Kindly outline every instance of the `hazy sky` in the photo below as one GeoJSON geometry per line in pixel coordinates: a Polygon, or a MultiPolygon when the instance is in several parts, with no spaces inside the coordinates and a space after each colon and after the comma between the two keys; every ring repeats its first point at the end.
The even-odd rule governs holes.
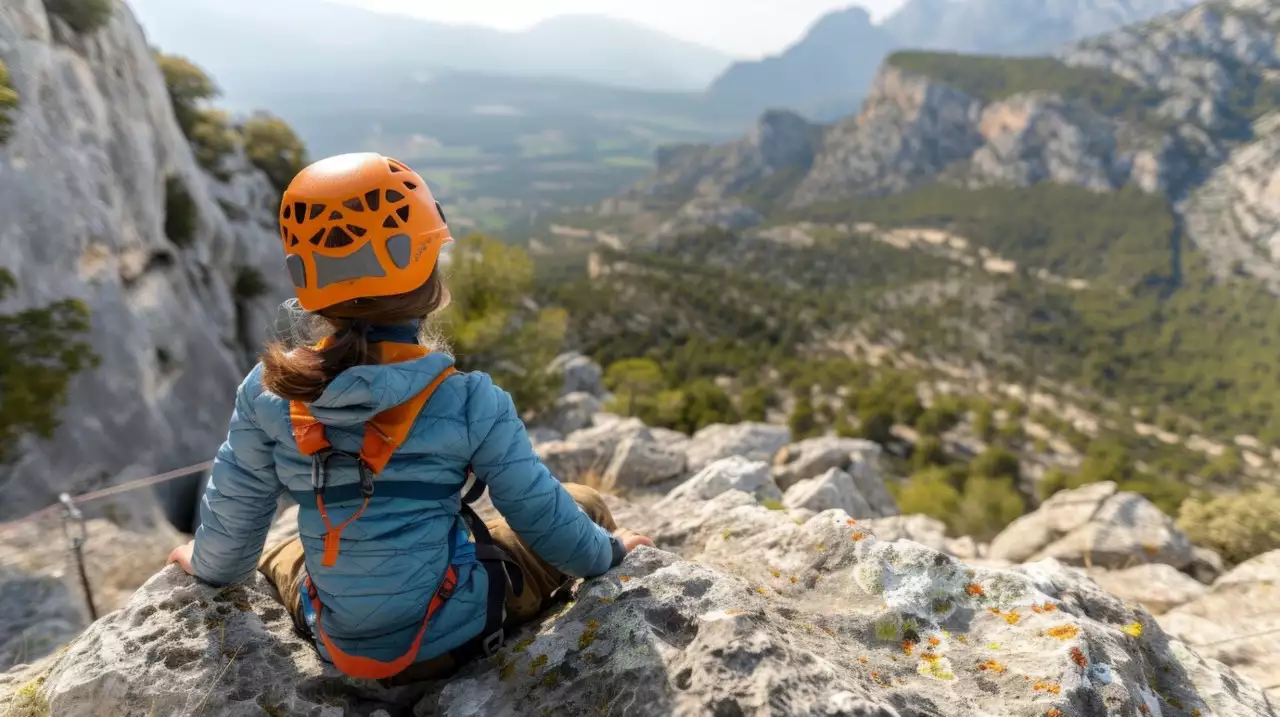
{"type": "Polygon", "coordinates": [[[800,37],[806,27],[826,12],[856,4],[866,7],[877,21],[904,0],[337,0],[342,3],[377,10],[410,14],[435,21],[486,25],[506,29],[522,29],[549,17],[566,14],[597,14],[629,19],[678,37],[702,43],[739,56],[752,57],[776,52],[800,37]]]}

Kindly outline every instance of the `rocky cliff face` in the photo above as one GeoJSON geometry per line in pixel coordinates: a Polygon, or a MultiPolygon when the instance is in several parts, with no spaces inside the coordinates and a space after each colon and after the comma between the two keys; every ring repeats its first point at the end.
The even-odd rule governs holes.
{"type": "Polygon", "coordinates": [[[5,484],[0,519],[52,503],[59,491],[97,487],[124,475],[147,474],[208,460],[223,435],[237,384],[243,377],[251,351],[274,319],[274,306],[287,295],[274,228],[276,195],[263,175],[240,163],[229,182],[216,181],[198,167],[173,115],[165,85],[141,29],[122,2],[105,28],[82,36],[48,13],[40,0],[15,0],[0,7],[0,51],[20,100],[8,140],[0,144],[0,251],[21,284],[10,309],[73,297],[92,307],[92,344],[103,361],[98,369],[75,380],[55,439],[24,445],[22,460],[0,479],[5,484]],[[173,230],[178,211],[195,223],[190,233],[173,230]]]}
{"type": "Polygon", "coordinates": [[[1276,188],[1280,180],[1280,123],[1272,111],[1280,107],[1280,51],[1276,40],[1280,24],[1280,4],[1266,0],[1233,0],[1201,5],[1185,13],[1162,18],[1066,48],[1059,55],[1070,65],[1100,67],[1164,95],[1157,112],[1191,131],[1201,128],[1214,138],[1204,144],[1214,163],[1183,207],[1189,238],[1202,248],[1218,274],[1246,273],[1266,280],[1273,289],[1280,289],[1280,194],[1276,188]]]}

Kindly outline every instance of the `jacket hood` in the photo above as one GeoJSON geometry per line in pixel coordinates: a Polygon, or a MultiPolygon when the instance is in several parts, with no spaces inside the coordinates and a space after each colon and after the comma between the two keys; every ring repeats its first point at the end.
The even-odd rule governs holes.
{"type": "Polygon", "coordinates": [[[348,369],[339,375],[310,407],[312,415],[322,424],[332,426],[352,426],[366,423],[380,413],[405,402],[425,389],[443,371],[454,364],[454,359],[446,353],[433,353],[425,357],[402,363],[360,366],[348,369]]]}

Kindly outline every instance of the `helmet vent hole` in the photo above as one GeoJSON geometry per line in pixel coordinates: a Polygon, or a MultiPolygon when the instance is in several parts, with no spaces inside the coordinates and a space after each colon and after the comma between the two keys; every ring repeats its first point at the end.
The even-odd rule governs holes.
{"type": "Polygon", "coordinates": [[[292,218],[292,205],[286,205],[283,210],[282,214],[283,218],[287,220],[292,218]]]}
{"type": "Polygon", "coordinates": [[[383,228],[390,229],[396,229],[400,227],[396,220],[394,216],[387,216],[382,225],[383,228]]]}
{"type": "Polygon", "coordinates": [[[396,210],[396,214],[399,216],[401,220],[406,222],[409,220],[410,210],[410,206],[406,205],[401,207],[396,210]]]}
{"type": "Polygon", "coordinates": [[[354,197],[343,202],[343,206],[348,209],[353,211],[360,212],[364,211],[364,208],[359,197],[354,197]]]}
{"type": "Polygon", "coordinates": [[[405,180],[404,185],[409,191],[415,191],[418,187],[418,185],[412,182],[406,181],[405,180]]]}
{"type": "Polygon", "coordinates": [[[364,237],[367,232],[364,228],[358,226],[352,225],[346,225],[346,229],[357,238],[364,237]]]}
{"type": "Polygon", "coordinates": [[[294,202],[294,216],[293,218],[296,223],[300,224],[304,221],[307,209],[306,203],[302,202],[294,202]]]}
{"type": "Polygon", "coordinates": [[[399,164],[393,161],[388,161],[388,165],[391,173],[398,173],[405,170],[399,164]]]}
{"type": "Polygon", "coordinates": [[[442,222],[448,224],[446,216],[440,203],[436,201],[435,205],[438,213],[442,222]]]}
{"type": "Polygon", "coordinates": [[[389,203],[397,203],[405,199],[405,195],[395,190],[386,190],[386,198],[389,203]]]}
{"type": "Polygon", "coordinates": [[[295,246],[299,243],[299,239],[296,235],[290,234],[290,246],[295,246]]]}
{"type": "Polygon", "coordinates": [[[331,221],[335,221],[342,220],[343,216],[340,212],[335,210],[329,215],[328,219],[331,221]]]}
{"type": "MultiPolygon", "coordinates": [[[[324,234],[324,229],[319,229],[309,240],[310,243],[318,246],[324,234]]],[[[296,243],[296,237],[295,240],[296,243]]]]}
{"type": "Polygon", "coordinates": [[[314,220],[323,213],[326,208],[323,204],[315,204],[311,206],[309,216],[309,220],[314,220]]]}
{"type": "Polygon", "coordinates": [[[351,245],[355,242],[348,233],[341,227],[332,227],[329,231],[325,241],[325,248],[339,248],[351,245]]]}
{"type": "Polygon", "coordinates": [[[380,199],[378,190],[371,190],[365,194],[365,201],[368,206],[370,211],[378,211],[380,204],[380,199]]]}

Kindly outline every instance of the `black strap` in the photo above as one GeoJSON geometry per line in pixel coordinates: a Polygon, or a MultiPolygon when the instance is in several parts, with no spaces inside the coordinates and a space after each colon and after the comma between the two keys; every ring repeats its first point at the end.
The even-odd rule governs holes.
{"type": "Polygon", "coordinates": [[[505,551],[495,543],[485,524],[470,506],[484,492],[485,484],[476,478],[475,484],[463,499],[461,510],[465,520],[469,523],[475,542],[477,558],[488,574],[488,586],[486,617],[484,628],[476,637],[450,652],[456,661],[463,662],[478,658],[492,656],[502,646],[505,636],[507,586],[511,586],[512,593],[518,596],[524,592],[524,577],[518,563],[505,551]]]}

